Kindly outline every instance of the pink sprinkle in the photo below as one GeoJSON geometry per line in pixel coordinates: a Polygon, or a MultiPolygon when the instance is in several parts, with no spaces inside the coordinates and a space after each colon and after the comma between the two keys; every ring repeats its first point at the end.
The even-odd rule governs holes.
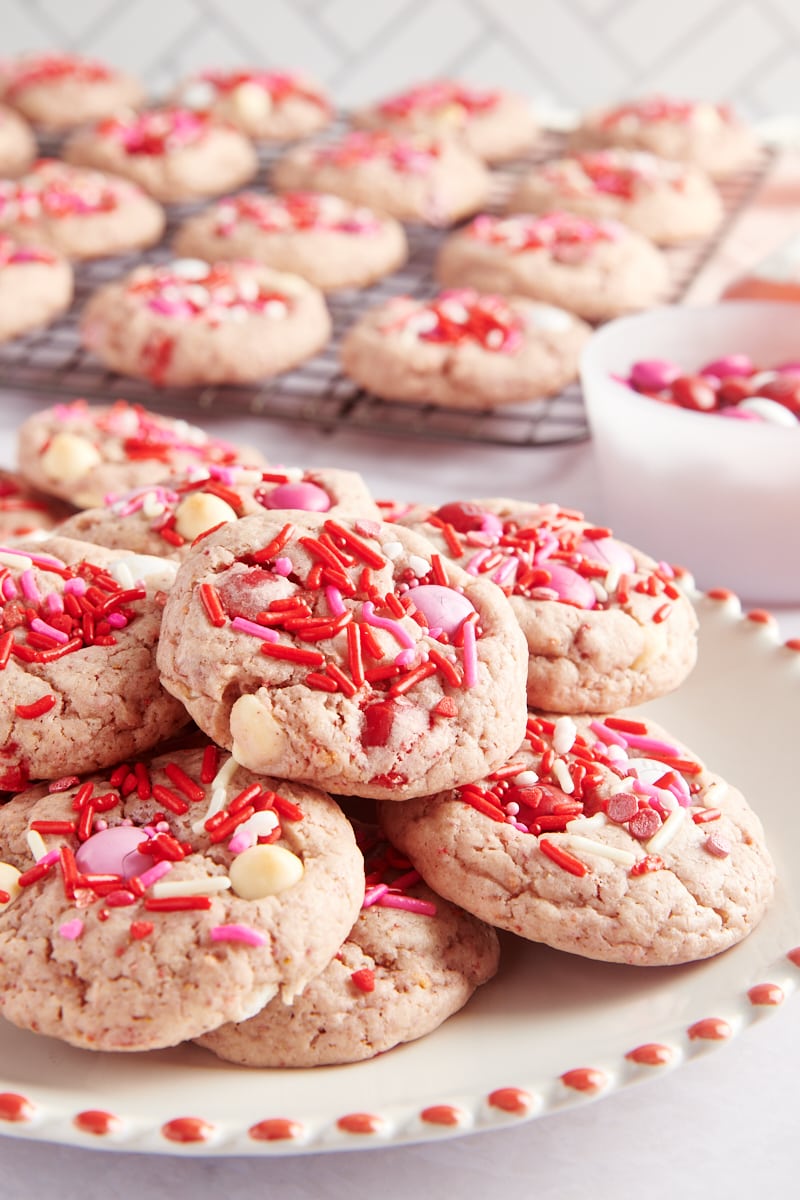
{"type": "Polygon", "coordinates": [[[106,622],[113,628],[119,629],[127,627],[128,622],[127,616],[119,612],[113,612],[106,615],[106,622]]]}
{"type": "Polygon", "coordinates": [[[34,564],[46,567],[55,566],[59,568],[66,568],[66,563],[54,556],[33,553],[29,550],[23,550],[11,547],[4,546],[0,546],[0,553],[15,555],[30,559],[34,564]]]}
{"type": "Polygon", "coordinates": [[[274,561],[273,568],[274,573],[281,576],[286,577],[290,574],[293,568],[291,560],[285,556],[281,556],[274,561]]]}
{"type": "Polygon", "coordinates": [[[476,647],[476,638],[474,622],[467,620],[462,624],[464,667],[464,686],[468,688],[476,686],[478,679],[478,661],[476,647]]]}
{"type": "Polygon", "coordinates": [[[410,666],[413,662],[416,656],[415,649],[404,649],[395,656],[394,661],[395,665],[402,667],[410,666]]]}
{"type": "Polygon", "coordinates": [[[38,866],[49,866],[59,861],[60,857],[60,848],[54,848],[36,861],[38,866]]]}
{"type": "Polygon", "coordinates": [[[326,599],[332,615],[336,617],[343,615],[346,611],[339,589],[333,586],[326,586],[325,591],[326,599]]]}
{"type": "Polygon", "coordinates": [[[14,580],[9,574],[3,579],[2,590],[5,599],[10,600],[16,598],[18,591],[14,580]]]}
{"type": "Polygon", "coordinates": [[[230,853],[235,854],[239,854],[251,847],[255,843],[256,839],[254,835],[246,831],[241,831],[234,835],[230,840],[227,847],[230,853]]]}
{"type": "Polygon", "coordinates": [[[69,641],[69,636],[64,632],[54,627],[38,617],[31,619],[30,628],[34,631],[47,636],[62,645],[69,641]]]}
{"type": "Polygon", "coordinates": [[[419,873],[416,869],[412,869],[395,879],[391,885],[392,890],[401,890],[420,882],[421,878],[419,873]]]}
{"type": "Polygon", "coordinates": [[[477,552],[469,561],[465,568],[467,572],[472,575],[478,575],[480,567],[485,560],[490,556],[490,549],[484,549],[477,552]]]}
{"type": "Polygon", "coordinates": [[[678,747],[657,739],[642,735],[627,733],[624,738],[629,747],[658,755],[662,754],[667,756],[680,758],[682,752],[678,747]]]}
{"type": "Polygon", "coordinates": [[[42,598],[36,583],[32,570],[28,569],[22,572],[20,576],[20,583],[23,595],[28,600],[35,604],[39,604],[42,598]]]}
{"type": "Polygon", "coordinates": [[[364,899],[362,904],[362,908],[367,908],[379,902],[383,896],[388,893],[388,885],[384,884],[380,884],[366,889],[364,899]]]}
{"type": "Polygon", "coordinates": [[[61,936],[69,940],[75,940],[79,938],[83,931],[84,927],[84,923],[81,919],[77,917],[63,923],[59,928],[59,932],[61,936]]]}
{"type": "Polygon", "coordinates": [[[234,486],[236,482],[236,472],[234,468],[221,466],[216,464],[209,464],[208,471],[210,477],[218,480],[227,486],[234,486]]]}
{"type": "Polygon", "coordinates": [[[724,858],[730,855],[731,851],[731,845],[727,839],[718,834],[711,834],[704,843],[704,847],[708,853],[715,857],[724,858]]]}
{"type": "Polygon", "coordinates": [[[393,619],[380,617],[374,613],[374,604],[370,601],[365,601],[361,608],[361,618],[366,624],[383,629],[390,633],[402,647],[410,649],[415,647],[415,641],[399,622],[393,619]]]}
{"type": "Polygon", "coordinates": [[[430,902],[402,895],[398,895],[388,892],[377,901],[381,907],[395,908],[430,916],[435,916],[437,911],[436,905],[430,902]]]}
{"type": "Polygon", "coordinates": [[[87,584],[82,578],[71,578],[66,581],[64,585],[64,590],[65,594],[83,595],[87,589],[87,584]]]}
{"type": "Polygon", "coordinates": [[[500,565],[491,577],[493,581],[499,585],[503,584],[517,571],[517,560],[510,558],[504,563],[500,565]]]}
{"type": "Polygon", "coordinates": [[[46,605],[49,612],[53,615],[63,612],[63,602],[60,595],[55,592],[49,592],[45,598],[46,605]]]}
{"type": "Polygon", "coordinates": [[[605,743],[619,746],[625,748],[628,744],[625,738],[616,731],[610,729],[604,723],[594,720],[590,724],[590,729],[605,743]]]}
{"type": "Polygon", "coordinates": [[[268,940],[266,935],[250,927],[239,924],[217,925],[209,931],[213,942],[240,942],[255,947],[264,946],[268,940]]]}
{"type": "Polygon", "coordinates": [[[170,861],[162,860],[147,870],[141,873],[139,880],[145,888],[149,887],[172,870],[173,865],[170,861]]]}
{"type": "Polygon", "coordinates": [[[255,622],[245,618],[236,616],[231,622],[232,627],[242,632],[250,634],[266,642],[275,642],[279,641],[279,637],[278,633],[268,627],[262,626],[255,622]]]}

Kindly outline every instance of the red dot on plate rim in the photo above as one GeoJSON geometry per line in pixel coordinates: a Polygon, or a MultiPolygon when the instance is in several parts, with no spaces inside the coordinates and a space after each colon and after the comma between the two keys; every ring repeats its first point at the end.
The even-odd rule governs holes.
{"type": "Polygon", "coordinates": [[[421,1120],[429,1124],[445,1126],[457,1126],[464,1120],[464,1113],[459,1109],[449,1104],[440,1104],[427,1107],[421,1111],[420,1116],[421,1120]]]}
{"type": "Polygon", "coordinates": [[[298,1121],[282,1118],[269,1118],[261,1121],[251,1126],[248,1131],[249,1137],[257,1141],[270,1141],[293,1140],[299,1138],[303,1132],[303,1126],[298,1121]]]}
{"type": "Polygon", "coordinates": [[[595,1068],[576,1068],[563,1073],[560,1078],[565,1086],[574,1090],[586,1093],[594,1093],[603,1089],[608,1082],[606,1074],[602,1070],[595,1068]]]}
{"type": "Polygon", "coordinates": [[[505,1087],[494,1090],[488,1097],[489,1105],[505,1112],[521,1115],[527,1114],[532,1106],[533,1098],[529,1093],[522,1089],[515,1087],[505,1087]]]}
{"type": "Polygon", "coordinates": [[[776,1006],[781,1004],[785,997],[784,991],[779,985],[772,983],[763,983],[754,986],[749,989],[747,995],[752,1005],[757,1006],[776,1006]]]}
{"type": "Polygon", "coordinates": [[[719,1018],[706,1018],[693,1023],[687,1030],[688,1037],[692,1040],[707,1040],[718,1041],[728,1039],[732,1034],[732,1028],[726,1020],[719,1018]]]}
{"type": "Polygon", "coordinates": [[[178,1143],[195,1143],[209,1141],[214,1131],[214,1126],[203,1119],[195,1117],[181,1117],[166,1122],[161,1128],[162,1135],[168,1140],[178,1143]]]}
{"type": "Polygon", "coordinates": [[[11,1122],[24,1122],[32,1119],[35,1112],[35,1105],[27,1098],[21,1094],[10,1092],[0,1093],[0,1120],[11,1122]]]}
{"type": "Polygon", "coordinates": [[[115,1114],[102,1110],[86,1110],[77,1114],[74,1118],[73,1123],[78,1129],[94,1135],[101,1136],[114,1132],[120,1127],[121,1121],[115,1114]]]}
{"type": "Polygon", "coordinates": [[[675,1052],[673,1048],[664,1044],[656,1043],[647,1043],[639,1046],[630,1051],[625,1055],[626,1059],[639,1065],[650,1066],[662,1066],[667,1065],[675,1059],[675,1052]]]}
{"type": "Polygon", "coordinates": [[[382,1119],[374,1114],[359,1112],[344,1115],[337,1120],[337,1127],[344,1132],[354,1134],[375,1134],[381,1131],[383,1124],[382,1119]]]}

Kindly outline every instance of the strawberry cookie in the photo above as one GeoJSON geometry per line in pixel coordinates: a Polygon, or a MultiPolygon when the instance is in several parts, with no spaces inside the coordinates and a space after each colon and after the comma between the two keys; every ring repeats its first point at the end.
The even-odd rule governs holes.
{"type": "Polygon", "coordinates": [[[325,967],[356,918],[363,894],[363,860],[348,822],[332,799],[319,791],[251,775],[211,746],[120,766],[80,782],[76,776],[59,781],[57,791],[35,786],[0,809],[0,857],[4,858],[4,902],[0,907],[0,1013],[16,1025],[90,1050],[141,1051],[175,1045],[227,1022],[247,1020],[277,994],[287,1004],[325,967]]]}
{"type": "Polygon", "coordinates": [[[444,241],[436,263],[436,278],[447,287],[473,287],[481,291],[528,297],[570,310],[588,321],[601,321],[653,305],[665,296],[670,277],[665,257],[648,239],[616,220],[594,220],[565,212],[555,212],[540,216],[524,215],[502,217],[483,214],[444,241]]]}
{"type": "Polygon", "coordinates": [[[48,324],[70,306],[73,293],[73,275],[71,266],[63,256],[52,250],[31,245],[19,245],[10,237],[0,234],[0,341],[8,340],[48,324]]]}
{"type": "Polygon", "coordinates": [[[136,552],[182,560],[191,552],[193,540],[227,522],[270,509],[325,512],[332,517],[353,516],[380,520],[380,513],[360,475],[355,472],[336,469],[262,471],[256,467],[211,467],[203,471],[194,467],[182,477],[169,479],[159,484],[141,486],[121,496],[110,495],[103,506],[85,510],[62,523],[59,534],[113,548],[123,547],[136,552]]]}
{"type": "Polygon", "coordinates": [[[367,886],[361,913],[345,942],[325,970],[307,986],[290,1008],[275,1000],[245,1023],[224,1025],[196,1040],[225,1060],[252,1067],[306,1067],[361,1061],[430,1033],[466,1003],[477,987],[495,975],[499,962],[499,944],[494,930],[449,902],[435,895],[401,854],[367,828],[355,831],[365,856],[367,886]]]}
{"type": "Polygon", "coordinates": [[[89,299],[81,318],[82,343],[115,372],[148,380],[156,386],[196,386],[225,383],[247,384],[287,371],[317,353],[328,341],[331,331],[330,317],[321,293],[302,278],[247,261],[210,264],[194,258],[138,267],[122,279],[102,287],[89,299]]]}
{"type": "Polygon", "coordinates": [[[147,750],[182,727],[187,719],[182,707],[159,686],[154,650],[159,635],[164,594],[174,579],[175,565],[156,558],[123,554],[54,535],[42,541],[22,541],[0,549],[0,748],[0,790],[23,790],[29,778],[50,779],[105,767],[126,755],[147,750]]]}
{"type": "Polygon", "coordinates": [[[356,519],[331,520],[326,514],[280,512],[246,517],[205,537],[179,568],[176,585],[167,602],[158,658],[164,686],[182,701],[199,726],[251,770],[304,781],[340,793],[400,800],[472,779],[501,762],[518,742],[525,719],[525,642],[507,601],[498,588],[443,562],[426,540],[404,528],[356,519]]]}
{"type": "Polygon", "coordinates": [[[598,149],[614,146],[650,152],[664,158],[694,164],[716,179],[729,177],[751,165],[757,153],[757,140],[752,130],[736,117],[728,105],[658,96],[652,96],[592,111],[585,116],[570,138],[571,145],[578,150],[598,149]]]}
{"type": "Polygon", "coordinates": [[[534,399],[558,392],[576,377],[580,350],[590,334],[589,326],[566,310],[517,296],[503,297],[466,288],[445,291],[427,301],[398,296],[367,312],[346,332],[341,345],[342,370],[364,389],[386,400],[434,404],[463,409],[487,409],[534,399]]]}
{"type": "Polygon", "coordinates": [[[411,88],[355,113],[352,118],[355,125],[370,129],[387,129],[398,134],[419,134],[458,138],[476,156],[489,163],[501,162],[518,157],[530,149],[537,137],[538,127],[529,100],[501,89],[481,90],[450,80],[434,80],[411,88]]]}
{"type": "Polygon", "coordinates": [[[399,222],[332,194],[290,193],[280,196],[249,192],[226,198],[205,211],[189,218],[179,230],[173,245],[176,253],[213,262],[220,260],[251,259],[271,267],[298,274],[323,291],[366,286],[403,265],[409,253],[404,232],[399,222]]]}
{"type": "Polygon", "coordinates": [[[120,399],[109,405],[91,407],[81,399],[34,413],[19,429],[18,457],[21,474],[34,488],[85,509],[100,506],[109,493],[120,493],[155,484],[168,477],[193,470],[204,476],[216,469],[224,482],[227,470],[241,465],[263,467],[263,458],[257,450],[216,439],[197,426],[151,412],[120,399]]]}
{"type": "Polygon", "coordinates": [[[337,142],[315,146],[298,146],[279,160],[273,172],[273,185],[280,192],[303,190],[335,193],[357,204],[375,208],[400,220],[438,226],[449,225],[477,211],[487,202],[491,184],[491,176],[479,159],[455,141],[417,135],[399,136],[383,131],[372,132],[354,131],[337,142]]]}
{"type": "Polygon", "coordinates": [[[318,85],[300,73],[283,71],[234,69],[230,70],[207,70],[184,81],[177,91],[177,102],[193,109],[206,110],[218,119],[229,123],[253,140],[271,142],[289,141],[310,136],[326,126],[332,120],[332,109],[329,99],[318,85]]]}
{"type": "Polygon", "coordinates": [[[179,108],[156,108],[137,114],[110,117],[73,135],[65,144],[64,155],[69,162],[106,171],[130,179],[158,200],[169,203],[197,200],[239,187],[254,176],[259,166],[252,144],[238,131],[214,120],[207,114],[179,108]]]}
{"type": "Polygon", "coordinates": [[[521,178],[509,199],[509,212],[542,213],[561,208],[593,219],[617,219],[655,242],[666,245],[704,238],[714,231],[722,216],[722,205],[718,192],[707,175],[696,166],[664,159],[643,151],[613,148],[605,150],[589,151],[536,166],[521,178]]]}
{"type": "Polygon", "coordinates": [[[600,719],[531,715],[523,745],[500,770],[477,782],[402,805],[382,805],[382,819],[391,840],[406,853],[431,887],[487,922],[531,940],[594,959],[643,966],[669,965],[705,958],[736,944],[756,926],[772,898],[775,872],[758,819],[739,792],[710,770],[689,750],[662,729],[633,712],[600,719]]]}
{"type": "Polygon", "coordinates": [[[72,511],[69,507],[30,487],[22,477],[12,472],[0,469],[0,539],[27,537],[41,530],[50,530],[68,517],[72,511]]]}
{"type": "Polygon", "coordinates": [[[165,218],[162,208],[134,184],[96,171],[81,169],[53,159],[41,159],[29,173],[14,181],[0,181],[0,229],[20,241],[48,246],[72,259],[91,259],[148,247],[158,241],[164,229],[165,218]]]}
{"type": "Polygon", "coordinates": [[[14,178],[28,169],[36,156],[37,146],[33,133],[23,118],[12,109],[0,104],[0,178],[14,178]]]}
{"type": "Polygon", "coordinates": [[[143,89],[136,79],[102,62],[65,53],[28,54],[0,65],[0,98],[30,121],[48,130],[59,132],[111,114],[120,109],[140,106],[144,101],[143,89]]]}
{"type": "Polygon", "coordinates": [[[671,568],[612,538],[610,530],[593,526],[582,514],[551,504],[541,505],[506,499],[491,499],[472,502],[449,502],[437,509],[417,507],[397,520],[431,540],[440,554],[448,557],[474,578],[488,578],[507,594],[528,643],[528,702],[532,706],[566,712],[605,712],[650,699],[674,689],[687,677],[696,660],[696,613],[684,592],[678,587],[671,568]]]}

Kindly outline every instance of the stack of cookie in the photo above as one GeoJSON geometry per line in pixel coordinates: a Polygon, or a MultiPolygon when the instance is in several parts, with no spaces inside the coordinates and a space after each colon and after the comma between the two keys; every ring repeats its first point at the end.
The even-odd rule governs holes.
{"type": "Polygon", "coordinates": [[[310,1065],[364,1058],[435,1028],[498,969],[497,928],[589,958],[662,966],[717,954],[748,933],[770,902],[774,874],[758,821],[742,797],[677,740],[629,707],[680,685],[695,661],[695,613],[674,572],[559,505],[493,500],[396,509],[387,522],[354,472],[271,469],[252,453],[123,403],[95,410],[78,401],[32,417],[20,434],[20,468],[28,485],[87,508],[37,540],[9,537],[0,552],[2,735],[0,786],[9,794],[0,812],[0,1013],[22,1027],[92,1049],[143,1050],[195,1039],[229,1061],[262,1066],[310,1065]]]}

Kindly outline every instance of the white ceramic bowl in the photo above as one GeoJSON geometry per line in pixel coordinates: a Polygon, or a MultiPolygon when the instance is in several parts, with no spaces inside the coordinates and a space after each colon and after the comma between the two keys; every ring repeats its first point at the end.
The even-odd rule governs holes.
{"type": "Polygon", "coordinates": [[[687,566],[701,588],[728,587],[752,604],[800,604],[800,428],[731,419],[664,404],[637,393],[612,376],[626,376],[636,360],[664,359],[676,362],[688,374],[719,356],[741,352],[765,369],[800,357],[800,305],[754,301],[730,301],[700,308],[681,306],[666,307],[612,321],[593,334],[582,355],[581,378],[604,500],[602,516],[619,536],[660,559],[687,566]]]}

